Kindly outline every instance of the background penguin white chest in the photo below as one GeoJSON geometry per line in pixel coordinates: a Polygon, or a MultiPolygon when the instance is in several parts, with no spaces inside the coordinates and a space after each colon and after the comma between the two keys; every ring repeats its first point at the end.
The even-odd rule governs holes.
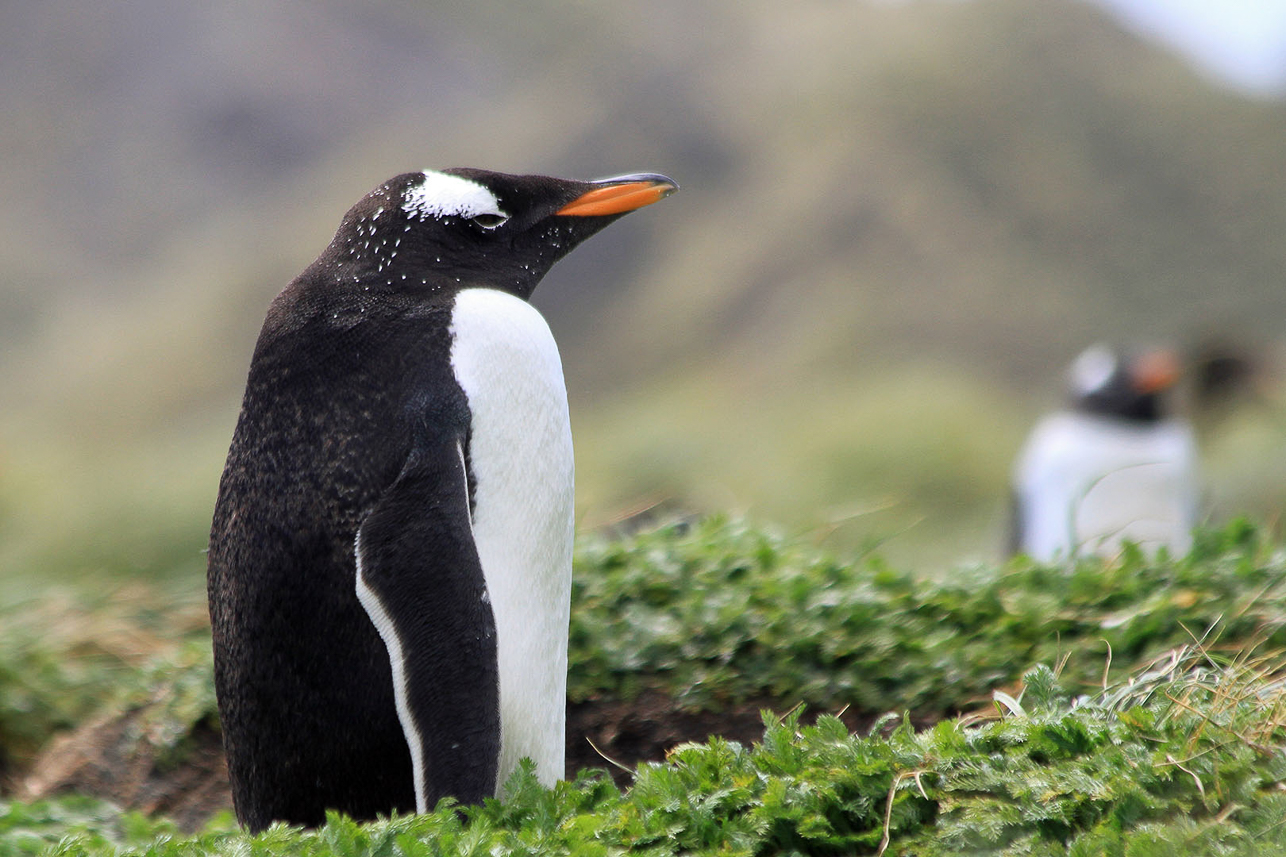
{"type": "Polygon", "coordinates": [[[1152,550],[1164,545],[1177,554],[1187,553],[1197,514],[1196,442],[1187,424],[1173,419],[1135,427],[1097,416],[1062,411],[1044,418],[1033,432],[1016,466],[1015,485],[1024,508],[1024,552],[1041,561],[1067,559],[1082,553],[1110,553],[1127,539],[1152,550]]]}
{"type": "Polygon", "coordinates": [[[452,368],[471,410],[470,464],[475,482],[473,533],[496,624],[500,690],[501,742],[497,787],[502,786],[523,756],[533,759],[540,780],[548,785],[563,777],[568,622],[574,525],[574,461],[565,385],[558,350],[545,319],[529,303],[504,292],[476,287],[457,294],[452,313],[452,368]]]}

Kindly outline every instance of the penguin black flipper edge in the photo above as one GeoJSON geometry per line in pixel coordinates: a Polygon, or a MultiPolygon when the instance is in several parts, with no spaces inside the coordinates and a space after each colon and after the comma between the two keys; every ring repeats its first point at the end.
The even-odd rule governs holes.
{"type": "Polygon", "coordinates": [[[499,753],[499,695],[495,625],[480,561],[473,542],[467,469],[462,439],[417,444],[398,478],[359,527],[355,542],[357,595],[389,650],[397,712],[411,753],[417,812],[430,810],[440,796],[451,795],[465,803],[478,802],[494,793],[499,753]]]}

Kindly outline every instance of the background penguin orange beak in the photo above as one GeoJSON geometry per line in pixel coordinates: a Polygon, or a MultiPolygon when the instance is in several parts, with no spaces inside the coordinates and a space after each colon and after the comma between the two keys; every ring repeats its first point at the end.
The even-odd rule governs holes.
{"type": "Polygon", "coordinates": [[[555,214],[563,216],[601,216],[623,214],[659,201],[679,190],[677,183],[665,176],[650,174],[639,174],[606,179],[593,183],[603,185],[588,191],[559,209],[555,214]]]}
{"type": "Polygon", "coordinates": [[[1130,372],[1132,386],[1137,392],[1145,394],[1157,393],[1170,387],[1177,381],[1181,373],[1181,363],[1176,355],[1169,351],[1156,351],[1144,355],[1137,359],[1130,372]]]}

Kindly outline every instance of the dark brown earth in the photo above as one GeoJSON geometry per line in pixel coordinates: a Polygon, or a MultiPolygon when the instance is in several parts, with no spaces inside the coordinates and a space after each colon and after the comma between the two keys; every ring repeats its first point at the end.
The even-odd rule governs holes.
{"type": "MultiPolygon", "coordinates": [[[[168,816],[187,832],[198,828],[214,813],[232,807],[218,728],[204,720],[177,743],[157,733],[149,704],[122,712],[100,715],[72,732],[56,738],[25,774],[16,778],[15,794],[26,801],[68,790],[105,798],[131,810],[168,816]]],[[[720,736],[749,745],[763,737],[762,709],[785,712],[791,706],[763,698],[717,712],[684,710],[671,697],[649,690],[633,701],[595,700],[568,705],[567,766],[569,777],[584,768],[607,768],[619,786],[628,786],[637,763],[664,760],[666,751],[677,744],[720,736]]],[[[870,718],[844,712],[840,715],[850,729],[869,728],[870,718]]]]}
{"type": "MultiPolygon", "coordinates": [[[[569,777],[584,768],[607,768],[619,786],[629,785],[638,762],[663,761],[669,749],[684,742],[703,742],[714,735],[749,745],[760,740],[764,731],[762,711],[767,710],[781,715],[791,710],[794,705],[767,698],[754,699],[716,712],[685,710],[666,694],[646,690],[638,698],[627,701],[607,699],[570,704],[568,708],[567,769],[569,777]]],[[[837,712],[850,731],[861,731],[869,728],[875,718],[870,714],[847,710],[837,712]]],[[[820,712],[805,712],[801,720],[806,724],[814,721],[820,712]]]]}
{"type": "Polygon", "coordinates": [[[203,720],[172,750],[158,750],[157,736],[151,733],[148,706],[142,706],[119,713],[102,714],[73,731],[55,738],[16,785],[16,796],[26,801],[64,792],[77,792],[107,799],[126,809],[170,817],[185,831],[193,831],[217,811],[232,807],[219,731],[203,720]]]}

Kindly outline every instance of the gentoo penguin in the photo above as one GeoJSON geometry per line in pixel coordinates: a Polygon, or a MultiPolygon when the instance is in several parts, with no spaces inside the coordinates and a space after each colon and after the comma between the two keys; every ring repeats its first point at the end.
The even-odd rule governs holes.
{"type": "Polygon", "coordinates": [[[1197,454],[1193,431],[1187,421],[1172,415],[1166,395],[1179,376],[1179,361],[1171,354],[1160,350],[1126,357],[1101,344],[1088,349],[1075,360],[1070,371],[1071,402],[1068,408],[1043,418],[1033,430],[1015,464],[1010,549],[1044,562],[1073,559],[1079,555],[1112,553],[1124,540],[1152,549],[1164,546],[1174,553],[1186,553],[1191,544],[1191,531],[1197,520],[1197,454]]]}
{"type": "Polygon", "coordinates": [[[216,688],[236,813],[244,826],[257,831],[276,821],[317,826],[330,808],[364,820],[390,812],[427,811],[446,795],[471,804],[497,792],[525,756],[545,784],[564,774],[565,683],[573,521],[573,456],[560,356],[545,320],[526,300],[553,263],[617,218],[678,190],[668,177],[642,173],[589,182],[461,169],[400,174],[374,189],[348,211],[329,247],[272,301],[257,342],[213,517],[208,568],[216,688]]]}

